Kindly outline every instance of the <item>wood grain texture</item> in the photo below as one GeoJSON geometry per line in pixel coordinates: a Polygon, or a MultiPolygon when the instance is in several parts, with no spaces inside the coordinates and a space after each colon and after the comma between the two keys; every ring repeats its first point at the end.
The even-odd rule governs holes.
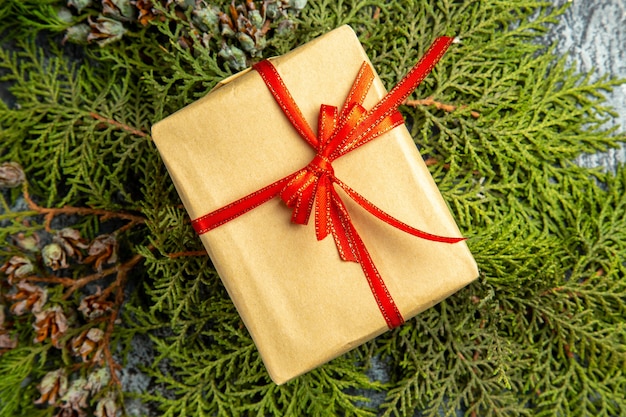
{"type": "MultiPolygon", "coordinates": [[[[586,73],[593,71],[596,77],[607,75],[613,78],[626,78],[626,0],[569,0],[570,7],[545,38],[546,44],[555,44],[557,53],[568,54],[573,65],[581,72],[586,73]]],[[[626,161],[626,147],[623,143],[619,149],[611,149],[606,152],[580,156],[575,162],[586,167],[604,167],[613,172],[617,165],[626,161]]],[[[612,92],[606,92],[607,103],[616,113],[616,117],[607,123],[607,127],[619,126],[618,134],[626,135],[626,84],[615,88],[612,92]]],[[[566,0],[554,0],[555,5],[561,5],[567,2],[566,0]]]]}

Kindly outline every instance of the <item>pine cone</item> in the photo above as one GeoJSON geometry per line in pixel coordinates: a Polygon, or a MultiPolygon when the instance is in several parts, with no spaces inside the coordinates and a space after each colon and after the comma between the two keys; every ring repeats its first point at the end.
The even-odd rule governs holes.
{"type": "Polygon", "coordinates": [[[127,30],[122,23],[116,20],[102,16],[98,16],[95,21],[91,20],[91,17],[88,18],[89,25],[91,30],[87,38],[88,42],[94,41],[100,45],[98,46],[105,46],[108,44],[121,39],[127,30]]]}
{"type": "Polygon", "coordinates": [[[93,263],[96,270],[101,271],[103,264],[109,264],[117,262],[117,249],[116,251],[117,242],[114,236],[106,234],[97,237],[90,243],[88,250],[88,257],[84,259],[84,263],[89,264],[93,263]]]}
{"type": "Polygon", "coordinates": [[[63,403],[59,412],[57,415],[60,417],[86,417],[87,415],[84,409],[88,407],[87,401],[90,393],[84,388],[87,382],[84,378],[75,379],[65,394],[61,399],[63,403]]]}
{"type": "Polygon", "coordinates": [[[109,383],[111,379],[111,375],[108,366],[103,366],[96,371],[89,374],[85,388],[87,390],[89,390],[92,395],[97,393],[101,391],[101,389],[109,383]]]}
{"type": "Polygon", "coordinates": [[[35,316],[36,322],[32,325],[36,333],[35,343],[43,342],[49,335],[54,347],[61,348],[60,338],[68,331],[68,323],[64,313],[60,306],[55,306],[38,313],[35,316]]]}
{"type": "Polygon", "coordinates": [[[42,396],[33,403],[38,404],[45,404],[46,402],[50,405],[56,405],[57,401],[57,397],[63,396],[66,392],[68,383],[66,373],[64,369],[58,369],[58,370],[47,373],[38,386],[38,388],[42,396]]]}
{"type": "Polygon", "coordinates": [[[100,288],[98,288],[96,294],[84,297],[81,301],[79,305],[78,309],[83,315],[86,319],[91,320],[102,316],[106,314],[111,310],[113,306],[113,302],[102,299],[100,288]]]}
{"type": "Polygon", "coordinates": [[[3,351],[12,349],[17,346],[17,338],[9,336],[9,330],[5,326],[5,319],[4,306],[0,304],[0,356],[3,351]]]}
{"type": "Polygon", "coordinates": [[[94,414],[95,417],[113,417],[117,416],[118,408],[116,398],[113,393],[108,393],[107,395],[99,400],[96,406],[94,414]]]}
{"type": "Polygon", "coordinates": [[[103,15],[108,16],[120,21],[131,21],[135,19],[137,9],[131,4],[130,0],[102,0],[102,11],[103,15]]]}
{"type": "Polygon", "coordinates": [[[88,358],[93,352],[93,361],[97,363],[101,361],[103,347],[102,343],[104,332],[98,328],[93,328],[82,331],[79,335],[72,339],[71,346],[72,353],[77,356],[80,356],[84,362],[88,362],[88,358]]]}
{"type": "Polygon", "coordinates": [[[92,5],[93,1],[91,0],[68,0],[67,5],[68,7],[72,7],[76,8],[79,13],[81,13],[83,9],[92,5]]]}
{"type": "Polygon", "coordinates": [[[7,262],[0,267],[0,272],[7,274],[7,280],[9,284],[13,284],[13,280],[23,278],[29,276],[33,273],[34,269],[33,265],[29,259],[21,256],[16,255],[11,257],[7,262]]]}
{"type": "Polygon", "coordinates": [[[153,20],[160,17],[161,15],[159,11],[152,6],[154,6],[154,2],[150,0],[131,0],[131,4],[137,8],[138,14],[137,20],[141,25],[146,26],[153,20]]]}
{"type": "Polygon", "coordinates": [[[70,228],[63,228],[57,232],[55,236],[53,236],[53,241],[61,246],[69,257],[81,261],[83,257],[81,249],[87,249],[89,245],[87,245],[86,240],[82,238],[78,230],[70,228]]]}
{"type": "Polygon", "coordinates": [[[18,316],[22,315],[28,311],[32,311],[34,313],[40,313],[47,300],[48,293],[46,289],[27,282],[20,282],[16,284],[17,292],[14,294],[10,294],[6,296],[7,299],[15,302],[10,308],[10,312],[18,316]]]}
{"type": "Polygon", "coordinates": [[[42,256],[44,264],[50,268],[54,271],[61,269],[69,268],[66,253],[61,245],[57,243],[50,243],[42,248],[42,256]]]}
{"type": "Polygon", "coordinates": [[[5,162],[0,165],[0,188],[14,188],[22,184],[25,180],[25,176],[24,172],[22,168],[18,163],[14,162],[5,162]]]}

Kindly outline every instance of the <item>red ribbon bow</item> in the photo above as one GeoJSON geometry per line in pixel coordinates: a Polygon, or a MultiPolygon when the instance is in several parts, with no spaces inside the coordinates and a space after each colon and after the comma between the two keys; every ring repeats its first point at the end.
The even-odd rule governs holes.
{"type": "Polygon", "coordinates": [[[424,56],[390,92],[369,111],[361,106],[374,79],[373,69],[364,61],[340,112],[335,106],[321,104],[318,122],[318,135],[313,132],[273,65],[267,60],[254,65],[254,69],[260,74],[275,99],[300,136],[316,150],[316,155],[307,166],[261,189],[230,204],[192,221],[192,225],[198,234],[203,234],[245,213],[279,195],[292,211],[291,221],[298,224],[307,224],[311,213],[315,209],[315,226],[317,239],[321,240],[332,234],[341,259],[360,264],[381,312],[389,328],[395,328],[405,322],[352,222],[345,206],[333,185],[337,184],[358,204],[377,218],[405,232],[421,238],[437,242],[454,243],[465,239],[438,236],[421,231],[406,224],[387,214],[335,177],[332,165],[334,160],[389,131],[405,121],[397,109],[433,68],[453,41],[451,37],[439,37],[424,56]]]}

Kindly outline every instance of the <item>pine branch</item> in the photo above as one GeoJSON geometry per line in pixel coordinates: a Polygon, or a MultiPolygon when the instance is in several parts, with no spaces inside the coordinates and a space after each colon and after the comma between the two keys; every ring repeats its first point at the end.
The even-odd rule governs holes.
{"type": "Polygon", "coordinates": [[[205,250],[200,250],[198,251],[187,251],[172,253],[167,255],[170,259],[174,259],[180,257],[188,257],[201,256],[199,257],[207,256],[207,254],[205,250]]]}
{"type": "Polygon", "coordinates": [[[106,117],[100,115],[94,112],[89,112],[90,116],[97,120],[102,121],[105,125],[109,125],[118,128],[127,132],[134,135],[141,137],[148,137],[148,134],[140,130],[106,117]]]}
{"type": "Polygon", "coordinates": [[[125,286],[129,271],[138,263],[144,259],[143,255],[138,254],[117,268],[117,274],[115,282],[111,285],[103,292],[102,296],[106,298],[107,292],[115,292],[114,306],[108,318],[106,329],[103,338],[104,354],[111,376],[112,383],[121,388],[122,384],[117,371],[121,368],[113,356],[111,339],[115,330],[115,324],[117,320],[124,301],[124,296],[125,286]]]}
{"type": "Polygon", "coordinates": [[[51,232],[51,223],[54,218],[58,216],[65,215],[92,216],[98,216],[101,222],[114,218],[130,221],[127,224],[118,230],[118,234],[139,224],[145,223],[145,218],[135,215],[118,211],[95,209],[84,207],[76,207],[68,206],[57,208],[44,208],[35,203],[30,196],[28,189],[28,184],[24,183],[22,190],[24,198],[29,208],[37,214],[44,215],[44,226],[46,231],[51,232]]]}
{"type": "MultiPolygon", "coordinates": [[[[404,105],[415,107],[422,106],[433,106],[439,110],[443,110],[450,113],[455,111],[459,108],[462,109],[467,106],[459,106],[448,104],[442,103],[433,99],[433,97],[427,97],[426,99],[412,100],[405,100],[404,105]]],[[[474,118],[479,118],[481,114],[476,111],[472,110],[469,114],[474,118]]]]}

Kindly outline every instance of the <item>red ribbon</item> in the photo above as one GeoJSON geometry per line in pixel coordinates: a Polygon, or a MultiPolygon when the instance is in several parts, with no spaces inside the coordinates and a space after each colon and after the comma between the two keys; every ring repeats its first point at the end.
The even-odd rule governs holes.
{"type": "Polygon", "coordinates": [[[352,222],[346,208],[334,187],[335,183],[342,189],[358,204],[377,218],[407,233],[427,240],[449,243],[455,243],[465,239],[433,235],[412,227],[387,214],[335,177],[332,165],[334,160],[404,123],[403,118],[397,109],[433,68],[453,41],[451,37],[439,37],[424,56],[396,86],[368,112],[362,105],[374,78],[373,69],[364,61],[340,112],[335,106],[321,104],[317,136],[311,129],[274,66],[266,60],[254,65],[278,104],[300,136],[316,150],[316,155],[307,166],[283,178],[230,204],[192,221],[192,225],[198,234],[203,234],[278,196],[292,209],[291,222],[306,225],[314,208],[316,237],[319,241],[332,234],[341,259],[360,264],[379,308],[389,328],[395,328],[405,322],[352,222]]]}

